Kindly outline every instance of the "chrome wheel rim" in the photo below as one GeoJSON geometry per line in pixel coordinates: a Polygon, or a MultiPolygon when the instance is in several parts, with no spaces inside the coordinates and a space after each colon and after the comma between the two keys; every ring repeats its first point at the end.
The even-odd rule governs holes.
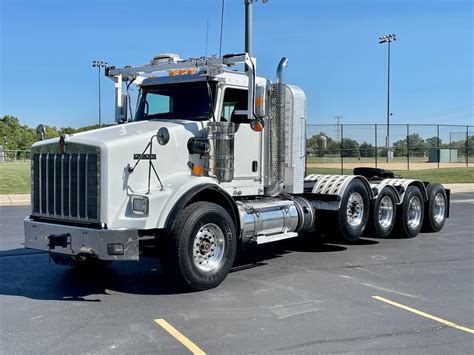
{"type": "Polygon", "coordinates": [[[219,226],[213,223],[209,223],[202,226],[197,233],[193,242],[193,260],[194,264],[200,271],[209,272],[219,268],[224,260],[225,239],[224,234],[219,226]]]}
{"type": "Polygon", "coordinates": [[[434,200],[433,213],[433,217],[436,223],[438,224],[442,222],[445,219],[446,203],[444,196],[442,193],[437,193],[434,200]]]}
{"type": "Polygon", "coordinates": [[[378,212],[378,222],[381,227],[385,229],[387,229],[392,225],[393,221],[394,209],[394,205],[392,199],[388,196],[384,196],[381,200],[379,205],[378,212]]]}
{"type": "Polygon", "coordinates": [[[356,192],[352,192],[349,198],[346,211],[347,219],[348,224],[353,227],[358,227],[362,222],[363,217],[364,203],[361,195],[356,192]]]}
{"type": "Polygon", "coordinates": [[[409,200],[408,207],[408,226],[412,229],[417,229],[421,222],[421,215],[422,213],[421,202],[419,198],[420,197],[414,196],[409,200]]]}

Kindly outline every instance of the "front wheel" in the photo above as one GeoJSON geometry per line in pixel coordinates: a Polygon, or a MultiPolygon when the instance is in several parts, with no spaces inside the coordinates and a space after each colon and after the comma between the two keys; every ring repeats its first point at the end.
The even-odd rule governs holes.
{"type": "Polygon", "coordinates": [[[180,214],[174,225],[171,235],[171,239],[167,242],[166,252],[162,259],[163,266],[167,272],[179,285],[196,290],[203,290],[216,287],[225,279],[235,259],[237,241],[234,223],[225,209],[216,204],[208,202],[196,202],[186,207],[180,214]]]}

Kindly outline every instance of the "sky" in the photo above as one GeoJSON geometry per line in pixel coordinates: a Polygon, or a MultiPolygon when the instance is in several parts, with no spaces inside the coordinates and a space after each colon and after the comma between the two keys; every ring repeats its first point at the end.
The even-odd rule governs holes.
{"type": "MultiPolygon", "coordinates": [[[[379,36],[394,32],[398,36],[391,48],[391,123],[450,124],[474,124],[473,71],[473,0],[270,0],[267,4],[254,3],[253,54],[257,59],[257,75],[266,77],[274,81],[276,69],[281,56],[290,59],[284,81],[304,88],[308,103],[308,124],[335,124],[334,116],[344,116],[343,123],[386,123],[387,85],[387,46],[378,43],[379,36]]],[[[206,42],[208,55],[219,53],[221,0],[128,1],[122,0],[0,0],[0,116],[8,114],[19,117],[22,123],[34,127],[41,123],[59,127],[79,127],[98,123],[98,72],[91,64],[92,60],[104,60],[114,66],[145,64],[157,53],[177,53],[183,58],[206,55],[206,42]]],[[[244,0],[225,0],[222,53],[241,53],[244,47],[244,0]]],[[[112,81],[102,75],[102,122],[114,123],[114,90],[112,81]]]]}

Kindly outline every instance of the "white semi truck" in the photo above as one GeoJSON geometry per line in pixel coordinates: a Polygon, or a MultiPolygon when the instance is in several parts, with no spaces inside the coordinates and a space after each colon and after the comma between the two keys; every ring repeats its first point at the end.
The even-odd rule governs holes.
{"type": "Polygon", "coordinates": [[[160,251],[162,266],[179,285],[196,290],[214,288],[224,280],[233,264],[237,248],[250,244],[260,244],[301,236],[315,240],[323,236],[355,241],[370,227],[371,232],[380,236],[414,237],[423,229],[429,233],[441,230],[449,213],[449,192],[440,185],[409,179],[395,178],[391,172],[372,168],[357,168],[352,175],[305,175],[306,139],[306,98],[302,88],[284,83],[283,74],[288,62],[284,57],[279,63],[275,82],[256,75],[256,60],[251,55],[251,0],[246,0],[246,51],[240,54],[183,59],[171,54],[158,55],[145,65],[106,68],[106,74],[115,84],[115,103],[116,125],[35,143],[31,151],[31,214],[25,218],[25,247],[49,252],[51,259],[60,264],[96,266],[116,260],[139,260],[141,247],[152,242],[160,251]],[[129,115],[129,89],[132,84],[140,88],[135,114],[129,115]]]}

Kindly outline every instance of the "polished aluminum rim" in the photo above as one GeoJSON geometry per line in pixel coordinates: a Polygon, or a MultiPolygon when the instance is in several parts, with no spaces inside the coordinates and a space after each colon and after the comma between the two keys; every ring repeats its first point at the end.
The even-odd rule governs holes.
{"type": "Polygon", "coordinates": [[[408,207],[408,226],[412,229],[417,229],[421,222],[422,209],[421,204],[419,197],[415,196],[414,196],[409,200],[408,207]]]}
{"type": "Polygon", "coordinates": [[[433,217],[436,223],[440,223],[445,219],[446,203],[444,196],[442,193],[437,193],[434,200],[433,213],[433,217]]]}
{"type": "Polygon", "coordinates": [[[381,227],[385,229],[389,228],[392,225],[393,221],[394,211],[394,207],[393,200],[388,196],[384,196],[381,200],[379,205],[378,214],[378,222],[381,227]]]}
{"type": "Polygon", "coordinates": [[[193,262],[198,269],[205,272],[210,272],[220,267],[224,260],[225,238],[221,229],[215,223],[208,223],[200,228],[194,239],[193,246],[193,262]]]}
{"type": "Polygon", "coordinates": [[[364,204],[362,196],[358,192],[353,192],[350,196],[348,202],[346,211],[347,217],[347,221],[350,226],[355,227],[359,226],[362,222],[363,216],[364,204]]]}

